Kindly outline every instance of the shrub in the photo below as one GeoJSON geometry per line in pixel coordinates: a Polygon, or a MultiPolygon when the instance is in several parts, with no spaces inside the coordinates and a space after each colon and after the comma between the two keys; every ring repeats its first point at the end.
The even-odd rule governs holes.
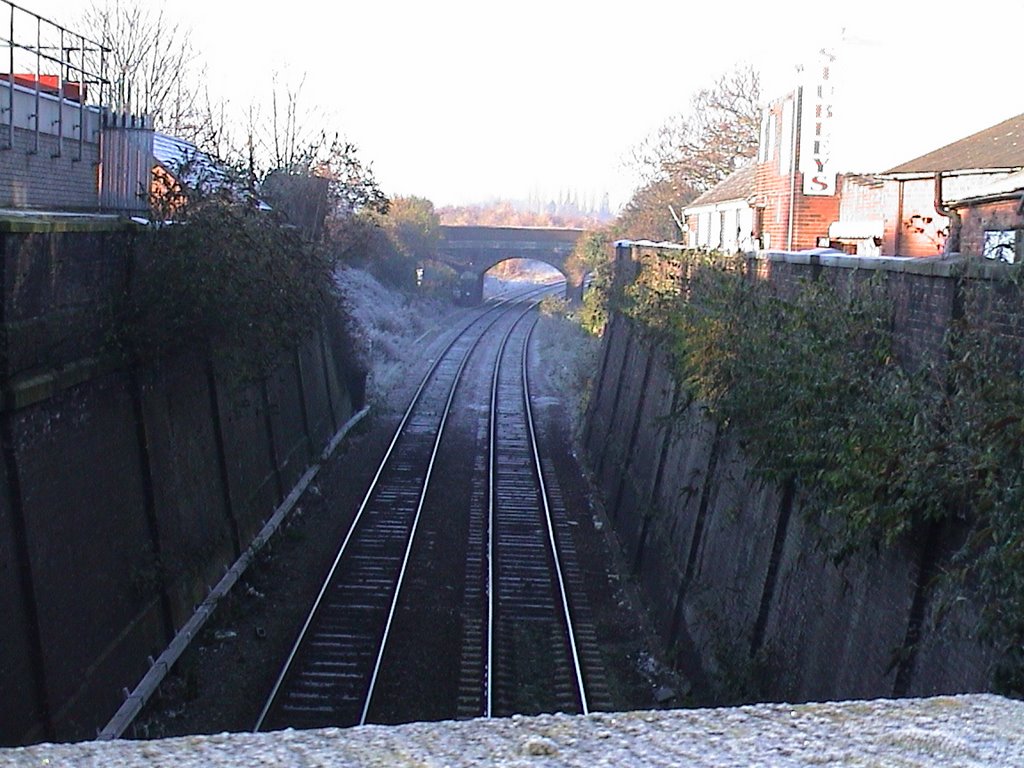
{"type": "Polygon", "coordinates": [[[283,351],[295,348],[331,312],[338,317],[337,302],[330,289],[333,264],[321,249],[303,241],[295,229],[282,226],[274,215],[243,203],[212,197],[186,205],[174,223],[157,225],[140,234],[135,244],[133,267],[112,338],[121,352],[144,365],[186,348],[219,351],[244,377],[260,377],[270,370],[283,351]]]}
{"type": "Polygon", "coordinates": [[[721,423],[736,430],[756,468],[767,479],[797,482],[805,512],[822,520],[829,537],[822,542],[838,561],[860,548],[881,546],[920,534],[927,524],[956,521],[969,531],[966,543],[949,565],[961,588],[972,590],[982,610],[982,632],[997,646],[1005,662],[997,673],[1005,690],[1020,692],[1024,656],[1024,472],[1024,377],[1021,373],[1021,330],[993,328],[991,318],[1016,318],[1023,298],[1017,281],[1000,284],[960,278],[957,289],[968,308],[947,337],[947,357],[915,370],[902,364],[895,353],[891,305],[883,281],[807,282],[783,297],[767,282],[752,278],[745,257],[683,251],[677,256],[661,254],[643,259],[639,276],[617,300],[625,313],[663,339],[670,349],[678,381],[721,423]]]}

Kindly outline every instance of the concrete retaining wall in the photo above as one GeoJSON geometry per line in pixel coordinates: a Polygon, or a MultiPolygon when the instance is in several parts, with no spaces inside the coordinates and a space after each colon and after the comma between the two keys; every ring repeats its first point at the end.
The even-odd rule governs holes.
{"type": "Polygon", "coordinates": [[[266,383],[240,387],[216,365],[189,353],[140,371],[120,371],[102,362],[102,309],[126,278],[132,233],[110,219],[67,220],[9,221],[0,234],[0,325],[3,407],[0,411],[0,616],[0,744],[91,738],[121,704],[123,687],[132,688],[198,602],[259,529],[336,430],[361,402],[361,373],[348,369],[338,329],[326,328],[288,356],[266,383]]]}
{"type": "MultiPolygon", "coordinates": [[[[968,604],[926,587],[931,577],[956,547],[958,532],[948,527],[935,528],[921,541],[910,541],[880,552],[862,553],[838,566],[825,556],[820,545],[829,535],[802,516],[794,488],[773,486],[757,478],[732,432],[723,432],[677,388],[667,354],[623,316],[613,314],[603,342],[603,356],[584,434],[585,446],[628,560],[633,564],[662,640],[709,700],[719,703],[749,699],[797,701],[987,691],[993,658],[973,632],[976,616],[968,604]]],[[[901,357],[911,367],[944,353],[942,338],[958,304],[948,264],[842,262],[823,265],[805,257],[776,257],[759,262],[755,273],[787,290],[797,291],[803,279],[859,280],[881,271],[894,306],[901,357]]],[[[619,250],[620,275],[634,274],[636,254],[627,247],[619,250]]]]}

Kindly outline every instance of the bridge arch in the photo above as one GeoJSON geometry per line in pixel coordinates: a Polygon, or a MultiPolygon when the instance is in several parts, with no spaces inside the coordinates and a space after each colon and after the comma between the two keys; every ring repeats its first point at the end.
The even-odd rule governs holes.
{"type": "Polygon", "coordinates": [[[585,230],[561,228],[457,226],[442,226],[439,259],[455,269],[461,276],[461,299],[468,304],[482,302],[484,274],[496,265],[510,259],[530,259],[548,264],[566,276],[566,298],[574,303],[582,298],[583,274],[576,275],[570,268],[567,261],[585,230]]]}
{"type": "Polygon", "coordinates": [[[490,298],[488,280],[493,279],[509,282],[521,281],[539,284],[552,281],[557,276],[569,283],[571,279],[565,272],[564,268],[545,260],[513,256],[508,258],[500,259],[483,271],[483,293],[485,298],[490,298]]]}

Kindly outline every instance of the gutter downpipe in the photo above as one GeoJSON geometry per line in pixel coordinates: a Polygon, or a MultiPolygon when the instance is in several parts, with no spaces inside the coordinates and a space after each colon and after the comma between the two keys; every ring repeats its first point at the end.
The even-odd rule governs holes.
{"type": "Polygon", "coordinates": [[[903,223],[904,215],[904,179],[897,179],[897,185],[898,193],[896,225],[894,231],[894,255],[900,256],[903,236],[902,233],[904,225],[903,223]]]}
{"type": "Polygon", "coordinates": [[[794,95],[791,146],[790,169],[790,194],[788,216],[787,251],[792,251],[793,243],[796,178],[796,164],[797,136],[802,128],[802,96],[803,86],[798,86],[794,95]]]}
{"type": "Polygon", "coordinates": [[[950,223],[948,236],[943,251],[944,258],[960,252],[960,238],[962,219],[956,210],[944,206],[942,192],[942,171],[936,171],[935,176],[934,207],[937,213],[949,219],[950,223]]]}

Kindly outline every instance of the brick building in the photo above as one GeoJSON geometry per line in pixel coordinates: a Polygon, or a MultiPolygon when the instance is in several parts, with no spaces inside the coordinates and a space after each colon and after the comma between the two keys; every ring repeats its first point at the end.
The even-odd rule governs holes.
{"type": "Polygon", "coordinates": [[[0,77],[0,208],[90,212],[99,210],[131,213],[148,210],[148,188],[152,165],[152,131],[143,119],[111,112],[110,98],[114,84],[105,77],[106,67],[102,45],[6,0],[0,0],[0,47],[7,51],[0,77]]]}
{"type": "Polygon", "coordinates": [[[1020,263],[1024,258],[1024,172],[1017,172],[992,183],[981,189],[976,195],[948,204],[952,213],[951,236],[958,240],[960,253],[965,256],[981,256],[989,260],[1007,263],[1020,263]]]}
{"type": "Polygon", "coordinates": [[[832,114],[831,55],[823,51],[818,64],[809,72],[805,84],[778,98],[765,109],[761,121],[758,154],[754,164],[735,173],[684,209],[689,246],[748,250],[767,249],[799,250],[817,247],[827,237],[830,224],[839,217],[839,180],[831,160],[830,139],[832,114]]]}
{"type": "MultiPolygon", "coordinates": [[[[932,256],[961,250],[955,236],[950,240],[950,202],[977,197],[995,184],[1024,168],[1024,113],[894,167],[876,177],[882,184],[878,205],[885,223],[882,245],[884,254],[913,257],[932,256]]],[[[841,219],[850,214],[844,204],[841,219]]]]}
{"type": "MultiPolygon", "coordinates": [[[[875,175],[839,173],[832,156],[831,136],[833,127],[832,57],[823,49],[816,63],[805,74],[805,83],[773,101],[763,112],[757,160],[751,167],[740,170],[684,208],[688,246],[740,250],[771,250],[796,251],[827,246],[853,255],[921,257],[935,256],[960,251],[955,231],[950,239],[950,205],[955,201],[965,201],[992,194],[993,185],[1024,169],[1024,115],[1019,115],[875,175]]],[[[981,247],[973,239],[968,247],[979,254],[981,247]]]]}

